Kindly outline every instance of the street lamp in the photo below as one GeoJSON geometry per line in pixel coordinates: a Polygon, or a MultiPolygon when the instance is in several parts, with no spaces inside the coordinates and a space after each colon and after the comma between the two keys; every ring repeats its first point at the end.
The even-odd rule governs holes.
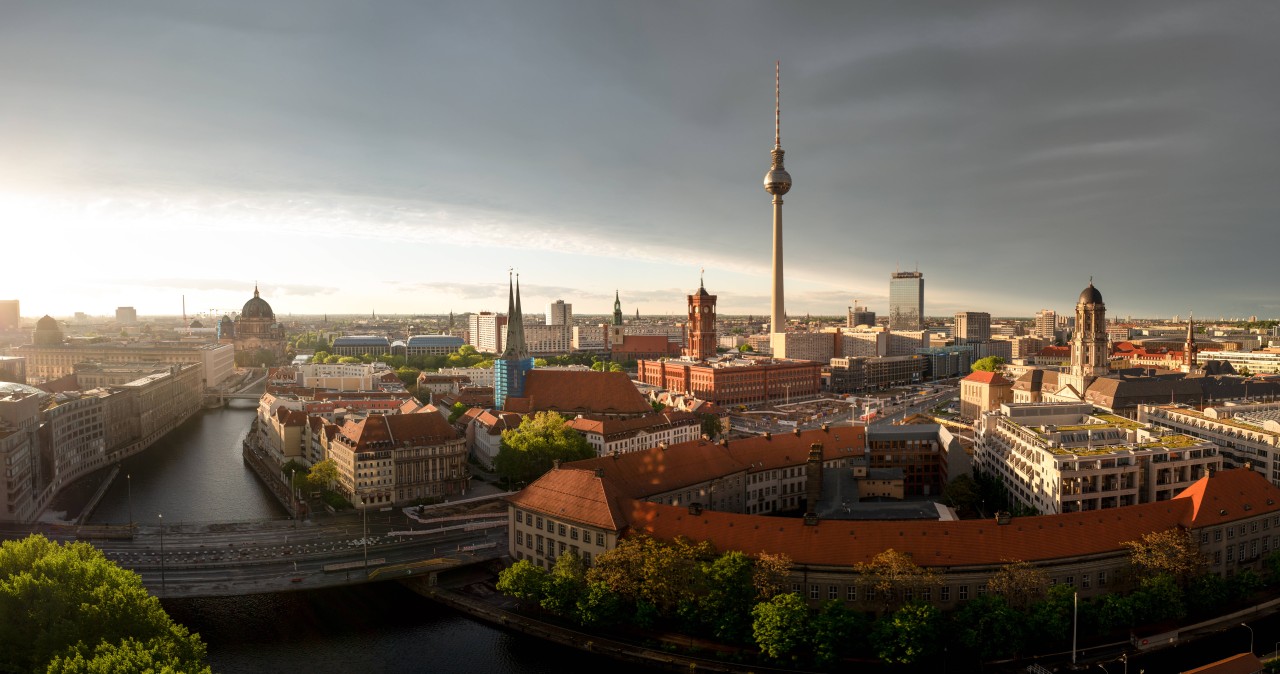
{"type": "Polygon", "coordinates": [[[291,467],[290,474],[290,481],[289,485],[290,493],[290,506],[292,517],[294,521],[294,528],[297,528],[297,508],[294,477],[296,469],[291,467]]]}
{"type": "Polygon", "coordinates": [[[128,514],[130,536],[132,537],[134,528],[133,525],[131,491],[131,474],[127,473],[126,476],[127,492],[128,514]]]}
{"type": "Polygon", "coordinates": [[[1244,627],[1250,631],[1250,653],[1254,652],[1253,651],[1254,641],[1254,632],[1252,628],[1245,623],[1242,622],[1240,625],[1244,627]]]}
{"type": "Polygon", "coordinates": [[[162,583],[161,594],[165,594],[165,570],[164,547],[164,527],[162,514],[158,514],[158,518],[160,523],[160,545],[161,579],[162,583]]]}

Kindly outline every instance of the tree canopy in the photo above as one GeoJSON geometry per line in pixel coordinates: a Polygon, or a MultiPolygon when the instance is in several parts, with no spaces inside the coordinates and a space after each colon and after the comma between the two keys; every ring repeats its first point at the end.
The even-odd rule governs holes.
{"type": "Polygon", "coordinates": [[[495,459],[495,470],[501,476],[513,482],[531,482],[551,469],[555,461],[572,461],[595,457],[595,451],[582,435],[568,426],[566,421],[555,412],[540,412],[524,418],[518,428],[503,431],[500,449],[495,459]]]}
{"type": "Polygon", "coordinates": [[[1177,528],[1173,528],[1162,531],[1152,532],[1143,535],[1140,540],[1123,542],[1130,550],[1130,561],[1141,575],[1151,576],[1161,574],[1166,574],[1173,578],[1180,587],[1186,587],[1192,578],[1203,572],[1206,567],[1204,556],[1200,552],[1197,544],[1189,531],[1177,528]]]}
{"type": "Polygon", "coordinates": [[[137,574],[118,567],[91,545],[79,542],[59,544],[34,534],[22,540],[0,542],[0,650],[0,671],[101,672],[134,672],[155,671],[210,672],[204,661],[207,649],[199,637],[171,620],[156,598],[148,593],[137,574]]]}
{"type": "Polygon", "coordinates": [[[994,372],[998,370],[1000,366],[1004,365],[1007,361],[1003,358],[998,356],[989,356],[973,362],[970,369],[975,372],[979,371],[994,372]]]}

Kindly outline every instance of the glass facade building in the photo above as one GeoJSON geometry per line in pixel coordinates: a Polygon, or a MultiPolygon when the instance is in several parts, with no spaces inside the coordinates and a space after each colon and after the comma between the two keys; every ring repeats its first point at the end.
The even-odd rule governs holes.
{"type": "Polygon", "coordinates": [[[923,329],[924,286],[923,275],[919,272],[896,272],[891,276],[890,289],[890,329],[894,331],[917,331],[923,329]]]}

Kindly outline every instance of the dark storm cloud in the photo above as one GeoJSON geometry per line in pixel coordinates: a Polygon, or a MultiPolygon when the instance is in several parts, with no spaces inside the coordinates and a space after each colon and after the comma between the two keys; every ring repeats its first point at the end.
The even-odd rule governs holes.
{"type": "Polygon", "coordinates": [[[8,111],[0,136],[12,159],[0,177],[23,183],[155,184],[266,192],[284,190],[444,203],[553,223],[538,234],[615,251],[702,247],[728,267],[768,269],[769,197],[759,188],[772,140],[772,61],[783,59],[783,144],[796,185],[786,199],[788,271],[843,289],[788,300],[790,312],[842,310],[850,297],[882,298],[895,263],[925,271],[927,314],[966,309],[1028,315],[1044,305],[1064,310],[1093,274],[1114,312],[1248,315],[1274,303],[1271,276],[1280,168],[1280,95],[1269,64],[1280,61],[1280,9],[1266,2],[1006,3],[638,3],[484,1],[429,6],[409,2],[354,6],[343,3],[27,3],[7,6],[0,28],[0,108],[8,111]]]}

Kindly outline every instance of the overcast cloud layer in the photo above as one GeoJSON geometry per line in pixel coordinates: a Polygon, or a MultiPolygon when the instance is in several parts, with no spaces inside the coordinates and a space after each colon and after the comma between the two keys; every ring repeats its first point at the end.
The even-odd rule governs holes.
{"type": "Polygon", "coordinates": [[[619,287],[627,312],[679,312],[702,267],[724,314],[767,312],[771,207],[760,184],[773,140],[773,60],[782,60],[782,142],[795,183],[785,207],[788,313],[842,313],[854,297],[886,313],[888,277],[896,265],[925,272],[927,315],[969,310],[1026,316],[1045,306],[1066,312],[1091,275],[1114,315],[1280,316],[1274,276],[1279,212],[1280,6],[1269,2],[1032,3],[466,2],[275,2],[6,2],[0,10],[0,217],[23,251],[17,284],[0,285],[0,295],[20,297],[25,315],[137,305],[141,312],[176,312],[175,293],[197,294],[202,305],[238,307],[260,280],[278,313],[505,310],[505,271],[515,266],[527,282],[526,307],[561,297],[579,312],[608,311],[619,287]],[[94,275],[101,296],[67,297],[76,284],[62,277],[57,296],[42,297],[31,280],[55,260],[63,271],[94,275]],[[161,259],[198,240],[182,262],[161,259]]]}

